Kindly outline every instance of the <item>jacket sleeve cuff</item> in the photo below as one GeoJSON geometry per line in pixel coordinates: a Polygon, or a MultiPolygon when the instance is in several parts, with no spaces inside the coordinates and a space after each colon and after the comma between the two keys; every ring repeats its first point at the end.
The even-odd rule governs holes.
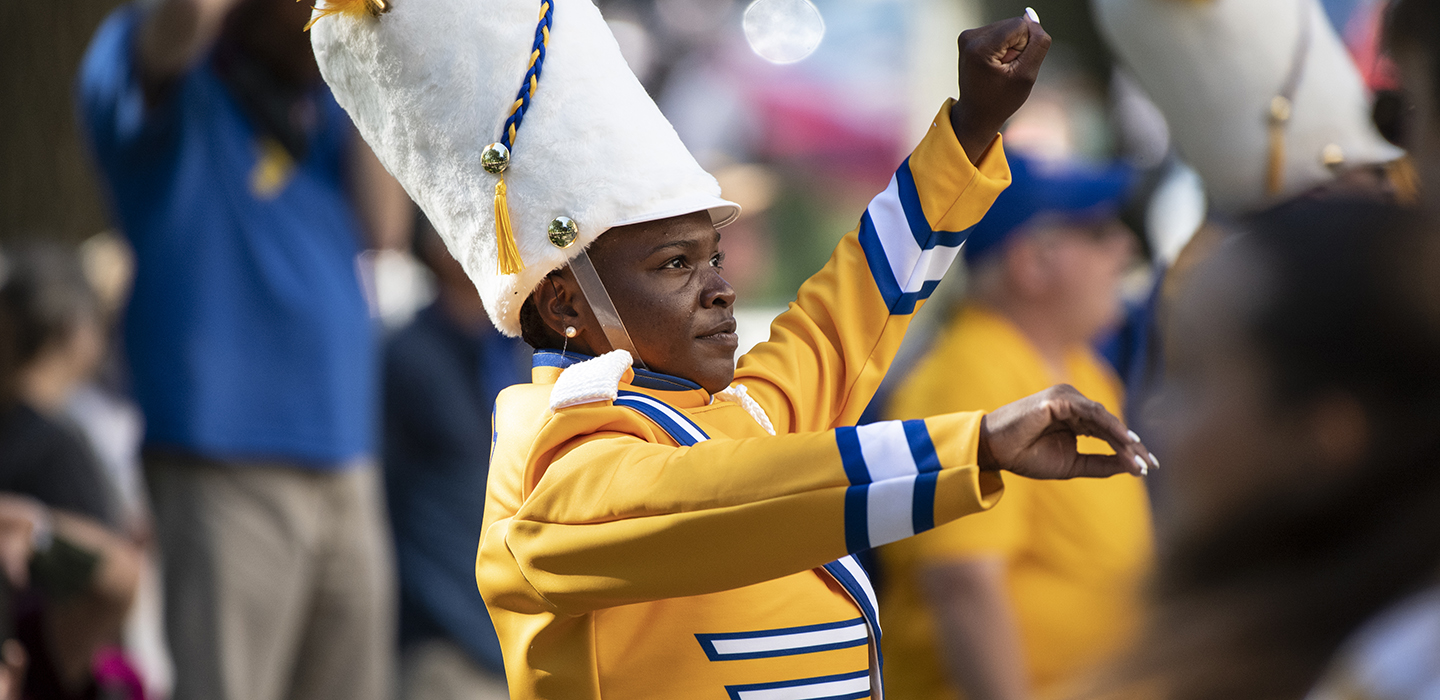
{"type": "Polygon", "coordinates": [[[836,438],[849,485],[844,506],[847,550],[854,552],[882,545],[914,535],[964,515],[993,507],[1004,487],[997,473],[980,471],[975,463],[981,413],[963,413],[922,420],[891,421],[837,429],[836,438]]]}
{"type": "Polygon", "coordinates": [[[973,164],[956,137],[949,117],[955,100],[949,99],[942,106],[925,137],[913,152],[908,162],[910,171],[915,181],[921,204],[932,229],[939,231],[963,231],[978,222],[1012,179],[1003,148],[1003,137],[997,135],[978,165],[973,164]]]}

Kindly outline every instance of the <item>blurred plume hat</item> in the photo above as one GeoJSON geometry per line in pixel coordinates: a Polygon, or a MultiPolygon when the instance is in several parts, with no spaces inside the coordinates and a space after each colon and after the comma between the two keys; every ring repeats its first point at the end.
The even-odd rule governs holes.
{"type": "Polygon", "coordinates": [[[1402,151],[1385,141],[1371,122],[1369,98],[1359,73],[1317,0],[1095,0],[1093,7],[1100,29],[1113,49],[1165,116],[1179,151],[1203,178],[1211,203],[1222,212],[1237,213],[1303,192],[1333,179],[1336,165],[1385,163],[1403,156],[1402,151]]]}
{"type": "Polygon", "coordinates": [[[523,302],[548,273],[564,266],[609,228],[707,211],[716,227],[735,220],[740,207],[721,198],[719,183],[699,166],[626,64],[607,25],[591,0],[332,0],[317,7],[309,32],[322,75],[377,156],[419,205],[477,287],[496,328],[513,337],[520,334],[519,314],[523,302]]]}
{"type": "Polygon", "coordinates": [[[1000,250],[1022,229],[1039,219],[1074,223],[1101,220],[1118,216],[1130,191],[1134,175],[1128,167],[1118,164],[1101,166],[1075,162],[1045,160],[1008,153],[1012,182],[998,197],[982,219],[971,230],[962,250],[966,261],[973,264],[1000,250]]]}

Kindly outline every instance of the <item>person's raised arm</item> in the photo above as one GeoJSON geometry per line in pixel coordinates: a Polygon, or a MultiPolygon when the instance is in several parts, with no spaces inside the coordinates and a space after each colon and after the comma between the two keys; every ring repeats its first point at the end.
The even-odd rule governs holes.
{"type": "Polygon", "coordinates": [[[960,35],[960,98],[945,105],[920,144],[896,172],[888,187],[871,201],[856,230],[841,239],[827,265],[803,285],[790,309],[773,322],[770,339],[741,358],[734,378],[763,407],[778,430],[788,432],[824,430],[854,423],[878,389],[914,314],[933,291],[961,248],[970,228],[980,220],[1009,181],[1009,171],[997,131],[1028,96],[1051,40],[1036,21],[1017,17],[960,35]]]}
{"type": "Polygon", "coordinates": [[[147,7],[139,30],[135,48],[137,65],[147,98],[153,101],[207,53],[218,37],[229,14],[242,0],[158,0],[147,7]]]}

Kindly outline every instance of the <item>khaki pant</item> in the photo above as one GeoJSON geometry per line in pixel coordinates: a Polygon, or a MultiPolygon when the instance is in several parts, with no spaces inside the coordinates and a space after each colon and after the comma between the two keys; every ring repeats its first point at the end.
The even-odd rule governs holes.
{"type": "Polygon", "coordinates": [[[383,700],[393,693],[394,605],[394,564],[375,467],[365,466],[333,472],[310,471],[277,464],[221,463],[189,458],[162,457],[146,460],[163,568],[167,630],[175,668],[174,700],[383,700]]]}
{"type": "Polygon", "coordinates": [[[402,700],[509,700],[505,677],[490,672],[476,665],[462,649],[453,643],[445,640],[432,640],[417,644],[414,648],[407,650],[402,660],[402,700]]]}

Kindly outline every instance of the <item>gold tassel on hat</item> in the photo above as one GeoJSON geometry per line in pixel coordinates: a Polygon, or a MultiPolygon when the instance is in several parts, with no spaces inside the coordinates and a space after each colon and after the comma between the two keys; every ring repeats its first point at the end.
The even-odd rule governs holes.
{"type": "Polygon", "coordinates": [[[495,221],[497,237],[499,272],[504,275],[518,274],[524,267],[513,232],[508,206],[506,185],[503,176],[497,182],[494,200],[495,221]]]}
{"type": "Polygon", "coordinates": [[[494,215],[497,239],[499,273],[506,275],[516,274],[523,270],[524,264],[519,252],[514,233],[508,206],[507,188],[503,174],[508,167],[510,160],[510,150],[502,143],[493,143],[481,153],[481,163],[484,170],[498,176],[494,199],[494,215]]]}
{"type": "Polygon", "coordinates": [[[508,118],[502,128],[502,140],[491,144],[481,153],[481,163],[484,170],[498,176],[494,200],[494,215],[497,241],[498,267],[501,275],[513,275],[524,271],[524,262],[518,249],[508,206],[507,191],[504,174],[510,164],[511,152],[521,122],[537,90],[550,35],[550,29],[553,18],[552,0],[541,0],[538,21],[528,67],[518,95],[512,104],[508,118]]]}
{"type": "Polygon", "coordinates": [[[1269,132],[1269,151],[1266,182],[1266,194],[1272,197],[1278,195],[1283,188],[1286,156],[1285,143],[1286,128],[1292,114],[1292,101],[1285,96],[1277,95],[1272,100],[1270,107],[1269,132]]]}

